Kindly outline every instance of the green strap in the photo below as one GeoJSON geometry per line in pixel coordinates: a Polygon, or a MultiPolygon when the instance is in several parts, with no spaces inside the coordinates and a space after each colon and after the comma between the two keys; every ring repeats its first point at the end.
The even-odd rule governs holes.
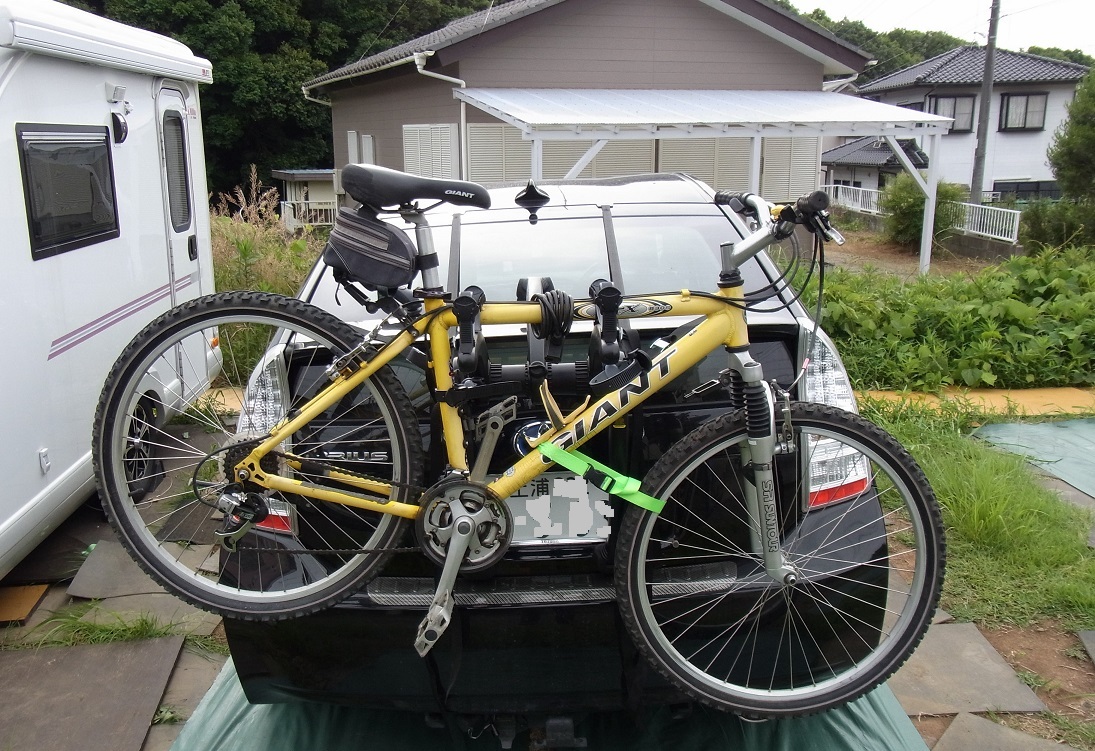
{"type": "Polygon", "coordinates": [[[631,503],[655,513],[660,513],[666,503],[640,491],[641,481],[624,475],[574,450],[568,451],[548,442],[537,446],[539,452],[552,461],[577,474],[606,492],[618,496],[631,503]]]}

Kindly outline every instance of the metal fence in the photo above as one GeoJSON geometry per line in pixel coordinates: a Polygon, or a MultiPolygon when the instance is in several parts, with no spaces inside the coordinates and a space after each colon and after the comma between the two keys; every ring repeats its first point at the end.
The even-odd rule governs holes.
{"type": "Polygon", "coordinates": [[[991,206],[963,203],[958,203],[960,210],[956,223],[956,228],[968,234],[976,235],[1007,242],[1014,244],[1018,239],[1021,211],[991,206]]]}
{"type": "MultiPolygon", "coordinates": [[[[959,209],[955,218],[955,228],[963,233],[1002,241],[1014,244],[1018,239],[1021,211],[993,206],[964,203],[955,203],[959,209]]],[[[879,208],[880,191],[841,185],[826,185],[821,188],[828,193],[833,204],[838,206],[862,213],[880,215],[886,213],[879,208]]]]}
{"type": "Polygon", "coordinates": [[[305,225],[322,226],[332,226],[337,209],[334,201],[284,201],[280,203],[282,222],[288,230],[295,230],[305,225]]]}
{"type": "Polygon", "coordinates": [[[825,185],[821,187],[829,196],[832,203],[858,212],[878,215],[883,213],[879,207],[879,199],[881,195],[881,191],[842,185],[825,185]]]}

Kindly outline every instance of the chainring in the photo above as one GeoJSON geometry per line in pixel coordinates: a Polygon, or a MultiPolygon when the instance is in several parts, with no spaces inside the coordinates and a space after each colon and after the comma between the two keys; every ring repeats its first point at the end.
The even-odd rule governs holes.
{"type": "Polygon", "coordinates": [[[466,510],[474,513],[486,507],[490,515],[490,521],[479,523],[459,569],[462,574],[481,573],[500,562],[509,548],[513,532],[513,519],[507,503],[494,497],[486,487],[469,481],[461,476],[442,481],[431,488],[423,496],[420,512],[415,520],[415,535],[423,554],[439,567],[444,565],[454,520],[450,505],[450,500],[458,500],[466,510]]]}

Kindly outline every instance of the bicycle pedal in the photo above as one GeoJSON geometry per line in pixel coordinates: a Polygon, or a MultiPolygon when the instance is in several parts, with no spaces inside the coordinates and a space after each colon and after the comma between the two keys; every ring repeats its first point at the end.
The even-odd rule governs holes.
{"type": "Polygon", "coordinates": [[[454,603],[451,593],[446,593],[440,602],[436,602],[430,606],[426,616],[419,625],[415,642],[415,649],[421,657],[425,657],[448,628],[451,620],[454,603]]]}

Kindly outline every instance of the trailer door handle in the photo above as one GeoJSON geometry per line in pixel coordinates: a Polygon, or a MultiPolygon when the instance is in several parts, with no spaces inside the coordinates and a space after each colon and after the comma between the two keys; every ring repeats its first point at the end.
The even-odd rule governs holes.
{"type": "Polygon", "coordinates": [[[191,235],[188,239],[188,256],[191,261],[196,261],[198,257],[198,248],[196,235],[191,235]]]}

